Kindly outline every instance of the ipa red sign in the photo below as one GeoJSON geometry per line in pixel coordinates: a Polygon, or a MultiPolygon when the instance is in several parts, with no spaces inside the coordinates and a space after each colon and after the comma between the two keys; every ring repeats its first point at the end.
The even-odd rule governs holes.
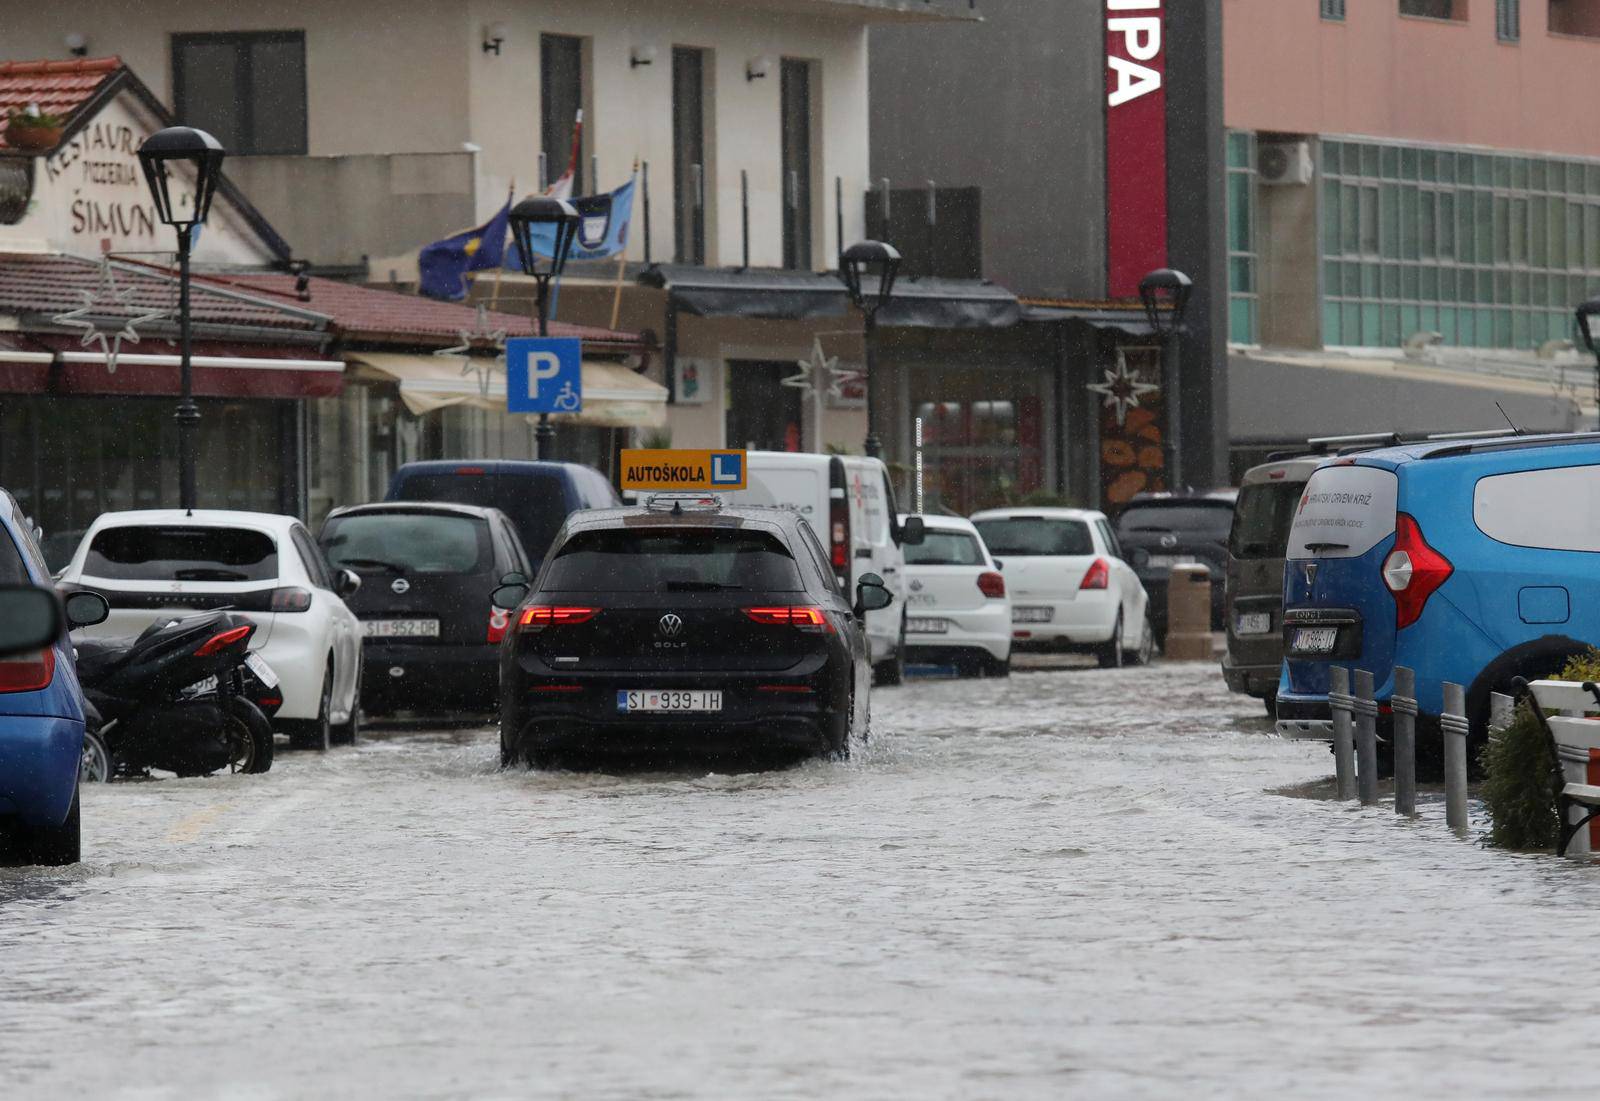
{"type": "Polygon", "coordinates": [[[1164,0],[1106,0],[1107,44],[1106,160],[1108,284],[1111,297],[1137,296],[1139,280],[1150,271],[1167,266],[1167,170],[1164,0]]]}

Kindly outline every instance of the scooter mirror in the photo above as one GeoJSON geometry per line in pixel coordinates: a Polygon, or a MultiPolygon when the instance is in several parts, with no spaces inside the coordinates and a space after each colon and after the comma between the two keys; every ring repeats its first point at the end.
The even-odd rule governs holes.
{"type": "Polygon", "coordinates": [[[39,650],[53,642],[61,634],[63,615],[60,599],[50,590],[35,586],[7,586],[0,589],[0,658],[28,651],[39,650]]]}
{"type": "Polygon", "coordinates": [[[65,603],[67,625],[69,630],[96,625],[108,619],[110,610],[108,602],[100,594],[90,591],[76,591],[67,596],[65,603]]]}

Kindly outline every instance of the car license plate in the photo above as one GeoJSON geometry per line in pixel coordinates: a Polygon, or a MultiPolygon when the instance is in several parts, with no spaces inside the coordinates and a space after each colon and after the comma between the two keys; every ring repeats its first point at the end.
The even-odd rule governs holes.
{"type": "Polygon", "coordinates": [[[389,619],[385,620],[363,620],[363,632],[365,637],[378,638],[437,637],[440,633],[438,619],[389,619]]]}
{"type": "Polygon", "coordinates": [[[910,617],[907,621],[907,633],[946,634],[949,629],[949,621],[942,618],[920,617],[910,617]]]}
{"type": "Polygon", "coordinates": [[[1189,556],[1161,555],[1151,555],[1147,560],[1148,567],[1152,569],[1170,569],[1175,567],[1192,565],[1196,563],[1195,559],[1189,556]]]}
{"type": "Polygon", "coordinates": [[[1292,639],[1291,648],[1294,652],[1311,654],[1330,653],[1335,649],[1339,630],[1335,627],[1303,627],[1296,629],[1292,639]]]}
{"type": "Polygon", "coordinates": [[[1271,613],[1248,613],[1237,616],[1236,623],[1236,634],[1241,636],[1252,635],[1262,635],[1271,633],[1271,613]]]}
{"type": "Polygon", "coordinates": [[[1012,617],[1014,623],[1047,623],[1053,620],[1054,609],[1050,607],[1014,607],[1012,617]]]}
{"type": "Polygon", "coordinates": [[[263,685],[269,688],[278,687],[279,679],[276,673],[266,661],[254,652],[246,653],[245,660],[246,665],[263,685]]]}
{"type": "Polygon", "coordinates": [[[641,690],[633,691],[619,690],[617,694],[617,707],[620,712],[720,712],[722,708],[722,692],[718,690],[641,690]]]}

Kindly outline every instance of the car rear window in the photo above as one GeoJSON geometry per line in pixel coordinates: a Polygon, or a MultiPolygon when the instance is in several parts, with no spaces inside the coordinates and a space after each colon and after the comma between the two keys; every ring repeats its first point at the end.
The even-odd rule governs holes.
{"type": "Polygon", "coordinates": [[[234,582],[274,580],[278,575],[277,549],[273,536],[256,530],[219,526],[147,526],[108,527],[95,535],[88,550],[83,574],[101,578],[124,580],[168,580],[234,582]]]}
{"type": "Polygon", "coordinates": [[[482,572],[490,568],[492,553],[488,524],[483,520],[468,516],[433,513],[375,512],[330,518],[322,533],[321,543],[328,560],[336,568],[444,575],[460,575],[482,572]]]}
{"type": "Polygon", "coordinates": [[[1229,545],[1232,556],[1241,559],[1272,559],[1284,557],[1291,523],[1305,484],[1301,482],[1266,482],[1246,486],[1241,490],[1235,510],[1229,545]]]}
{"type": "Polygon", "coordinates": [[[1224,502],[1214,505],[1192,504],[1131,505],[1118,517],[1117,530],[1120,535],[1143,532],[1163,532],[1192,533],[1217,542],[1226,542],[1232,520],[1233,508],[1224,502]]]}
{"type": "Polygon", "coordinates": [[[1398,478],[1392,471],[1368,466],[1342,465],[1317,468],[1304,488],[1292,523],[1286,558],[1349,558],[1362,556],[1395,532],[1398,478]]]}
{"type": "Polygon", "coordinates": [[[907,565],[972,566],[984,565],[985,561],[977,539],[969,533],[957,531],[942,531],[929,528],[926,533],[924,541],[921,545],[908,545],[903,548],[907,565]]]}
{"type": "Polygon", "coordinates": [[[446,502],[498,508],[506,514],[518,532],[528,554],[537,561],[545,555],[568,513],[564,480],[555,474],[424,473],[403,477],[395,496],[397,500],[446,502]]]}
{"type": "Polygon", "coordinates": [[[551,563],[540,585],[541,591],[680,593],[702,591],[800,591],[804,588],[795,561],[786,547],[771,533],[746,530],[684,529],[649,531],[633,530],[582,531],[568,540],[551,563]]]}
{"type": "Polygon", "coordinates": [[[1062,556],[1080,556],[1095,553],[1088,523],[1079,520],[1038,517],[1014,517],[976,521],[975,524],[990,552],[997,557],[1062,556]]]}

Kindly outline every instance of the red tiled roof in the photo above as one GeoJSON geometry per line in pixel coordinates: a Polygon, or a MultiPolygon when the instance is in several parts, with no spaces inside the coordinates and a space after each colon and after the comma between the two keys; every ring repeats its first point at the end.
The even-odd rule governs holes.
{"type": "MultiPolygon", "coordinates": [[[[296,296],[296,275],[275,273],[250,273],[206,277],[211,281],[245,289],[255,294],[272,296],[299,307],[330,315],[335,329],[346,339],[370,343],[449,345],[459,342],[461,331],[476,328],[476,307],[317,277],[309,277],[308,300],[296,296]]],[[[638,334],[550,321],[550,336],[577,337],[589,343],[637,347],[644,339],[638,334]]],[[[504,329],[508,336],[533,336],[535,327],[529,316],[490,311],[485,321],[492,330],[504,329]]]]}
{"type": "MultiPolygon", "coordinates": [[[[23,317],[35,323],[85,306],[83,291],[96,297],[95,317],[104,320],[141,317],[160,311],[170,311],[170,317],[146,323],[151,329],[175,323],[178,283],[169,271],[115,260],[110,267],[118,302],[99,305],[108,298],[100,262],[66,255],[0,254],[0,313],[23,317]]],[[[311,332],[323,331],[329,324],[325,312],[301,303],[285,302],[248,292],[208,287],[198,279],[192,287],[191,314],[196,326],[225,325],[311,332]]]]}
{"type": "MultiPolygon", "coordinates": [[[[71,118],[95,93],[106,80],[122,69],[122,61],[117,57],[60,61],[24,61],[0,63],[0,117],[8,116],[12,109],[24,109],[36,104],[42,113],[61,116],[70,124],[71,118]]],[[[4,132],[0,130],[0,150],[11,149],[4,132]]]]}

